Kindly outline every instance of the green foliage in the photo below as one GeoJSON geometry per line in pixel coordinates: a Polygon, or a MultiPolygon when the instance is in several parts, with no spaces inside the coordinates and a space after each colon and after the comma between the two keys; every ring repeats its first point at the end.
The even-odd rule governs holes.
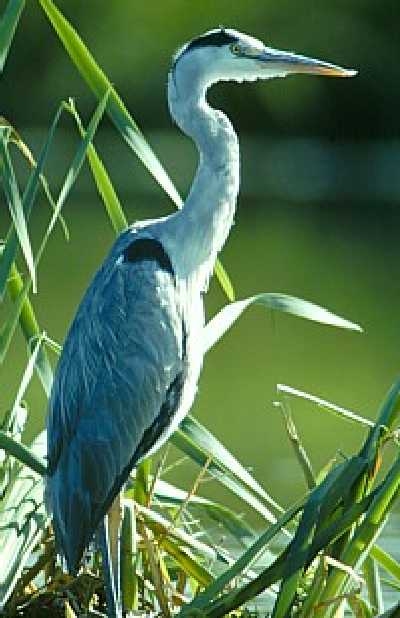
{"type": "Polygon", "coordinates": [[[9,153],[9,146],[11,134],[11,128],[3,126],[0,131],[0,155],[2,182],[6,198],[14,225],[15,230],[33,282],[33,287],[36,291],[36,273],[31,245],[29,240],[28,231],[21,198],[19,192],[16,178],[9,153]]]}
{"type": "MultiPolygon", "coordinates": [[[[107,113],[127,144],[135,153],[178,208],[182,207],[182,200],[168,175],[145,139],[137,124],[133,119],[122,100],[75,30],[60,12],[51,0],[38,0],[48,18],[71,59],[81,75],[98,99],[102,98],[107,90],[111,93],[107,108],[107,113]]],[[[96,179],[97,186],[102,188],[103,195],[110,194],[110,184],[104,169],[92,153],[91,167],[96,179]],[[101,182],[98,176],[102,175],[101,182]]],[[[220,263],[217,263],[216,273],[221,285],[229,300],[234,300],[234,289],[228,275],[220,263]]]]}
{"type": "MultiPolygon", "coordinates": [[[[399,494],[400,472],[396,426],[399,420],[400,382],[395,383],[383,404],[376,423],[307,393],[279,385],[278,404],[285,412],[286,427],[298,460],[306,474],[310,490],[303,499],[284,510],[221,442],[196,420],[188,415],[170,442],[199,468],[199,474],[188,491],[167,482],[165,461],[144,460],[130,478],[123,499],[122,551],[121,568],[124,606],[126,610],[218,617],[236,610],[244,616],[253,599],[261,593],[274,618],[319,616],[325,618],[339,616],[345,603],[356,616],[376,616],[383,612],[381,572],[377,565],[390,576],[389,584],[394,590],[400,587],[400,566],[394,558],[375,544],[399,494]],[[370,429],[367,437],[358,453],[342,462],[329,463],[315,476],[288,407],[287,397],[299,397],[370,429]],[[240,501],[242,511],[256,513],[264,531],[257,535],[242,515],[229,509],[221,500],[210,501],[197,494],[205,477],[229,489],[240,501]],[[387,461],[385,471],[377,476],[384,455],[387,461]],[[385,448],[388,443],[396,446],[390,450],[385,448]]],[[[37,278],[38,267],[57,222],[62,223],[61,212],[86,158],[106,213],[116,234],[127,226],[126,216],[104,165],[91,142],[106,111],[120,134],[179,208],[181,199],[123,102],[79,36],[50,0],[37,0],[72,61],[99,101],[86,131],[73,101],[60,104],[37,163],[15,130],[3,119],[0,124],[0,165],[2,185],[10,211],[10,227],[0,253],[0,296],[8,294],[7,316],[0,332],[0,362],[6,362],[18,323],[25,338],[29,357],[12,405],[0,432],[0,485],[2,493],[0,508],[0,609],[10,616],[49,607],[54,615],[72,616],[90,608],[105,612],[99,556],[95,550],[77,579],[63,575],[55,559],[54,540],[44,505],[46,435],[43,431],[29,448],[21,442],[22,427],[28,417],[23,399],[35,370],[49,398],[53,375],[48,353],[62,349],[38,325],[30,294],[37,278]],[[44,174],[54,137],[65,110],[73,117],[81,139],[55,201],[44,174]],[[29,220],[36,198],[41,189],[52,211],[36,254],[29,239],[29,220]],[[20,194],[11,148],[14,143],[25,156],[31,169],[24,191],[20,194]],[[28,271],[24,274],[19,263],[21,256],[28,271]]],[[[249,306],[256,304],[341,328],[361,330],[359,326],[309,302],[282,294],[266,293],[228,304],[210,321],[205,330],[205,352],[212,347],[249,306]]],[[[4,64],[24,3],[10,0],[0,26],[0,66],[4,64]]],[[[220,263],[216,272],[229,300],[233,301],[233,287],[220,263]]]]}
{"type": "Polygon", "coordinates": [[[5,64],[10,47],[11,46],[15,31],[17,27],[20,16],[25,6],[25,0],[9,0],[5,10],[0,19],[0,73],[2,72],[5,64]]]}

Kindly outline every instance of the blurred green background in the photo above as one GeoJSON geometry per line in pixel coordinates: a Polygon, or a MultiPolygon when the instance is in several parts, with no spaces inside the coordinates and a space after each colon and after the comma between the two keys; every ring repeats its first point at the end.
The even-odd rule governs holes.
{"type": "MultiPolygon", "coordinates": [[[[333,1],[234,2],[225,0],[190,3],[184,0],[154,3],[63,0],[58,2],[115,86],[183,195],[187,193],[196,165],[195,147],[171,125],[166,104],[166,78],[172,53],[185,40],[221,23],[262,38],[268,45],[294,50],[360,70],[358,78],[350,80],[298,77],[266,83],[216,86],[209,99],[228,113],[238,131],[242,147],[242,185],[236,222],[222,256],[240,298],[261,291],[279,291],[307,298],[363,325],[365,335],[342,331],[252,308],[207,357],[193,413],[246,465],[277,499],[288,502],[305,489],[278,411],[273,406],[277,381],[297,387],[374,418],[379,403],[400,369],[399,334],[400,289],[397,264],[400,258],[398,237],[400,182],[400,71],[399,4],[393,0],[333,1]]],[[[35,0],[30,0],[24,13],[0,85],[1,112],[18,130],[37,155],[59,101],[72,95],[85,119],[89,118],[96,101],[70,62],[35,0]]],[[[89,173],[85,168],[64,211],[72,235],[69,244],[57,228],[39,269],[39,295],[32,298],[40,323],[51,337],[61,342],[85,288],[112,241],[113,234],[89,173]]],[[[172,205],[105,119],[95,141],[131,221],[169,213],[172,205]]],[[[339,450],[349,454],[361,443],[362,430],[295,400],[291,410],[317,469],[339,450]]],[[[6,362],[0,369],[0,411],[4,411],[13,401],[26,361],[25,345],[19,332],[6,362]]],[[[73,122],[65,116],[55,142],[48,171],[54,193],[61,182],[78,140],[73,122]]],[[[27,440],[44,425],[45,401],[36,377],[27,395],[31,413],[27,440]]],[[[49,217],[47,204],[39,199],[32,220],[32,238],[36,247],[49,217]]],[[[226,302],[215,281],[205,302],[210,315],[226,302]]],[[[1,195],[0,236],[4,236],[9,224],[6,206],[1,195]]],[[[182,465],[176,473],[185,482],[193,478],[195,470],[182,465]]],[[[0,306],[0,320],[4,320],[10,305],[0,306]]],[[[24,182],[24,165],[20,161],[20,180],[24,182]]]]}

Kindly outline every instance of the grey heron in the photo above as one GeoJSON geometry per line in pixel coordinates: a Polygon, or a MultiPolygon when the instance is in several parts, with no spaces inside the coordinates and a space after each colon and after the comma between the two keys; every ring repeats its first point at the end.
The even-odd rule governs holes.
{"type": "MultiPolygon", "coordinates": [[[[261,41],[232,29],[219,28],[207,32],[185,44],[174,57],[168,79],[168,102],[171,116],[180,129],[195,142],[199,153],[199,163],[192,186],[182,209],[168,216],[134,224],[118,237],[83,297],[67,336],[55,375],[48,415],[48,457],[47,502],[52,514],[57,546],[72,574],[77,572],[85,549],[98,529],[102,529],[103,547],[107,544],[107,514],[136,463],[163,445],[192,406],[203,359],[201,340],[204,326],[203,293],[206,289],[218,254],[226,241],[233,221],[239,187],[239,148],[236,134],[226,115],[208,105],[206,94],[209,87],[222,80],[241,82],[278,77],[299,73],[344,77],[352,76],[355,72],[329,63],[265,46],[261,41]]],[[[109,599],[109,615],[121,615],[115,573],[107,581],[114,589],[109,599]]]]}

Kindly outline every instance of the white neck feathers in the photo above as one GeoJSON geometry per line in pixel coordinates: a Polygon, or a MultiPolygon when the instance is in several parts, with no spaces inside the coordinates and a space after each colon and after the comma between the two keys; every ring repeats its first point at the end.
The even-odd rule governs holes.
{"type": "Polygon", "coordinates": [[[179,251],[182,276],[193,275],[200,278],[202,288],[206,288],[218,253],[222,248],[226,240],[233,222],[239,185],[239,149],[237,137],[229,120],[223,113],[210,107],[206,100],[207,85],[202,84],[195,74],[181,74],[178,69],[169,73],[168,98],[171,115],[182,131],[194,141],[199,152],[199,162],[196,174],[188,196],[182,210],[169,219],[168,232],[168,241],[175,244],[175,251],[179,251]]]}

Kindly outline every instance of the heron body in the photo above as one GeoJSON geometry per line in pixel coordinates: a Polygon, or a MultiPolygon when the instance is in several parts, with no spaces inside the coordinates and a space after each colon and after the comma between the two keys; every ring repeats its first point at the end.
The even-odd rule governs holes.
{"type": "Polygon", "coordinates": [[[221,80],[250,81],[302,72],[346,76],[353,73],[333,65],[265,47],[260,41],[233,30],[217,29],[204,34],[183,47],[174,58],[168,81],[168,99],[171,115],[180,129],[194,141],[199,151],[199,165],[190,191],[182,210],[164,218],[135,224],[120,235],[86,292],[70,328],[56,372],[48,415],[48,467],[47,498],[53,517],[56,540],[71,572],[77,571],[84,550],[135,465],[144,457],[160,447],[177,427],[193,403],[203,358],[202,334],[204,326],[203,293],[207,288],[217,255],[225,243],[233,222],[239,185],[239,149],[237,137],[228,118],[221,112],[210,107],[205,96],[209,86],[221,80]]]}

